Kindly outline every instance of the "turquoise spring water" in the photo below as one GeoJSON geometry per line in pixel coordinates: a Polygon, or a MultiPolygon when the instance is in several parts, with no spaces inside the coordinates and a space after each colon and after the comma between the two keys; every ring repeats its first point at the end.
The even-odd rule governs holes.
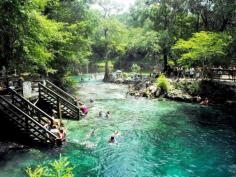
{"type": "Polygon", "coordinates": [[[68,157],[73,166],[76,177],[92,177],[96,176],[103,177],[190,177],[227,177],[236,176],[236,134],[230,127],[222,123],[220,119],[229,115],[217,109],[210,107],[204,107],[194,104],[179,103],[171,101],[167,101],[149,100],[141,98],[125,97],[126,86],[110,84],[105,84],[98,80],[91,80],[82,84],[78,90],[78,94],[90,107],[90,111],[87,117],[80,121],[66,121],[66,125],[68,129],[67,142],[63,147],[53,150],[40,150],[32,149],[27,152],[20,152],[10,153],[5,159],[0,162],[0,177],[20,177],[24,176],[24,169],[28,166],[36,165],[40,163],[46,163],[51,160],[59,158],[60,154],[64,157],[68,157]],[[117,130],[121,133],[117,138],[118,145],[110,145],[108,142],[109,137],[117,130]],[[110,118],[102,117],[98,117],[98,111],[111,111],[110,118]],[[214,125],[210,124],[205,124],[206,119],[213,119],[218,121],[214,125]],[[93,99],[94,103],[90,104],[88,99],[93,99]]]}

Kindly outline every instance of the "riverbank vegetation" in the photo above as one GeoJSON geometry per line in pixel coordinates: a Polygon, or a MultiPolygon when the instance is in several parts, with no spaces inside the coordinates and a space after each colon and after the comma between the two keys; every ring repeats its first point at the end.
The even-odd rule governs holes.
{"type": "Polygon", "coordinates": [[[46,176],[59,177],[73,177],[73,168],[69,162],[67,158],[63,158],[61,156],[59,160],[55,160],[47,164],[37,166],[37,167],[33,169],[34,168],[30,167],[26,169],[26,173],[28,177],[42,177],[46,176]]]}
{"type": "Polygon", "coordinates": [[[235,49],[235,25],[236,21],[235,4],[230,1],[219,1],[221,0],[207,1],[200,0],[196,1],[182,1],[162,0],[158,1],[148,0],[137,0],[129,11],[123,11],[120,5],[108,0],[98,0],[94,1],[84,0],[66,0],[62,1],[56,0],[34,0],[30,1],[8,0],[2,0],[0,3],[0,10],[1,14],[0,21],[0,45],[1,56],[0,61],[1,66],[5,66],[8,70],[15,69],[20,72],[29,73],[33,75],[49,75],[56,82],[60,84],[66,84],[68,76],[80,72],[79,67],[94,63],[99,63],[100,60],[105,62],[106,70],[105,79],[108,75],[109,68],[108,61],[111,60],[115,68],[130,70],[133,64],[138,64],[142,70],[152,70],[153,66],[161,64],[162,70],[166,71],[170,65],[187,67],[194,66],[230,66],[235,65],[236,60],[235,49]]]}

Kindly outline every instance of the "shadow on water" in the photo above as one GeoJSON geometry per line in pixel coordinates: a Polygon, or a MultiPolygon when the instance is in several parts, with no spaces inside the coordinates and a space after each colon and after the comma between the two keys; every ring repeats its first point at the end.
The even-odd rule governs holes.
{"type": "Polygon", "coordinates": [[[225,107],[221,106],[204,106],[196,105],[195,107],[193,106],[187,108],[180,108],[179,112],[180,111],[187,115],[188,115],[189,119],[190,120],[194,123],[198,124],[202,126],[222,127],[223,128],[233,128],[236,132],[236,128],[234,122],[236,121],[236,117],[234,113],[233,113],[229,110],[225,109],[225,107]],[[198,116],[195,115],[197,114],[198,116]]]}

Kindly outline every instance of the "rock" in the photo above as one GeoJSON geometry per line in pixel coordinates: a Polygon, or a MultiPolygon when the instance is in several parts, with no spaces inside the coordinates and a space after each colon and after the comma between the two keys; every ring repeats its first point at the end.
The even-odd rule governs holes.
{"type": "MultiPolygon", "coordinates": [[[[186,102],[199,102],[196,95],[198,95],[202,98],[208,97],[210,104],[224,104],[228,106],[232,107],[236,106],[236,83],[227,82],[223,82],[207,80],[177,80],[179,81],[174,80],[170,80],[170,87],[167,95],[165,91],[164,91],[156,87],[154,83],[155,80],[151,78],[147,78],[137,82],[132,85],[132,89],[128,90],[130,95],[140,96],[150,98],[157,98],[164,97],[172,100],[186,102]]],[[[130,80],[131,84],[133,83],[130,80]]]]}
{"type": "Polygon", "coordinates": [[[167,94],[167,98],[178,101],[191,102],[193,101],[193,97],[192,96],[188,94],[183,92],[182,90],[175,89],[168,92],[170,93],[167,94]]]}
{"type": "Polygon", "coordinates": [[[157,92],[157,87],[154,85],[153,85],[149,87],[150,92],[153,94],[155,94],[156,90],[157,92]]]}
{"type": "Polygon", "coordinates": [[[124,83],[124,79],[122,78],[117,78],[114,82],[119,84],[124,83]]]}

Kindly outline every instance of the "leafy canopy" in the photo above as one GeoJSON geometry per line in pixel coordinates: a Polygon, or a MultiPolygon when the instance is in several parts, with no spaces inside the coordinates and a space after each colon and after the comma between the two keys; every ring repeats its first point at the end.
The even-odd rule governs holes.
{"type": "Polygon", "coordinates": [[[180,58],[178,61],[181,63],[199,61],[199,60],[203,62],[207,60],[209,61],[210,60],[214,57],[219,56],[223,57],[226,53],[225,54],[225,49],[228,45],[231,39],[232,38],[228,35],[224,33],[218,33],[202,31],[202,32],[195,33],[190,39],[186,40],[181,39],[177,41],[177,42],[173,47],[174,50],[178,50],[182,53],[180,58]]]}

